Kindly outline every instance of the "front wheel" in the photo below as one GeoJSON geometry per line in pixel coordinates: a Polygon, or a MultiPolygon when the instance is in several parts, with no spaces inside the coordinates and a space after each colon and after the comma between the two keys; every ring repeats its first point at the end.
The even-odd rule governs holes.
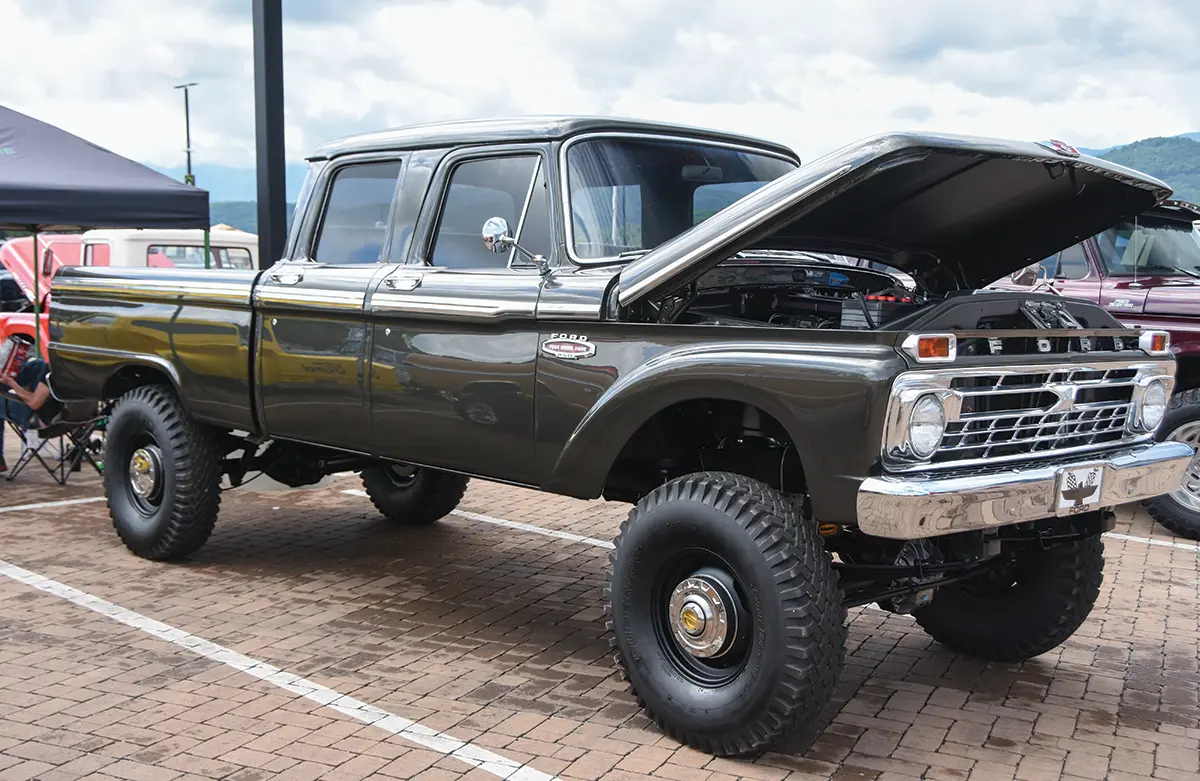
{"type": "Polygon", "coordinates": [[[1046,549],[1026,548],[1009,555],[987,575],[970,581],[938,588],[931,603],[913,613],[918,624],[935,640],[955,651],[991,661],[1018,662],[1046,653],[1068,639],[1089,615],[1098,597],[1103,571],[1103,544],[1099,536],[1071,542],[1055,544],[1046,549]]]}
{"type": "Polygon", "coordinates": [[[362,480],[366,493],[378,511],[392,522],[407,525],[425,525],[433,523],[453,511],[464,496],[469,479],[462,475],[425,468],[395,464],[382,464],[362,471],[362,480]]]}
{"type": "Polygon", "coordinates": [[[804,522],[782,494],[757,481],[729,473],[698,473],[671,481],[645,496],[623,524],[615,544],[608,604],[609,626],[617,663],[624,671],[639,702],[666,734],[701,751],[723,756],[755,754],[784,740],[795,728],[813,723],[832,695],[845,656],[845,610],[835,574],[814,523],[804,522]]]}
{"type": "MultiPolygon", "coordinates": [[[[1181,487],[1172,493],[1145,501],[1144,505],[1153,519],[1172,532],[1186,538],[1200,541],[1200,457],[1192,462],[1183,479],[1181,487]]],[[[1193,446],[1200,446],[1200,389],[1191,389],[1174,395],[1170,401],[1167,412],[1159,429],[1159,441],[1183,441],[1193,446]]]]}
{"type": "Polygon", "coordinates": [[[104,441],[104,485],[113,526],[126,547],[138,556],[153,560],[177,560],[198,550],[210,536],[218,514],[220,499],[221,457],[211,430],[192,421],[173,392],[164,386],[145,386],[130,391],[118,401],[110,417],[104,441]]]}

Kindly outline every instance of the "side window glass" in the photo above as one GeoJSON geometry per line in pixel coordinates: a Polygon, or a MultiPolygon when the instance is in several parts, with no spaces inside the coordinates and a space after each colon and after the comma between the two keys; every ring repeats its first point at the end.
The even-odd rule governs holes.
{"type": "MultiPolygon", "coordinates": [[[[528,206],[522,220],[517,238],[518,242],[525,250],[548,258],[551,252],[552,243],[549,188],[547,183],[545,167],[539,164],[529,196],[528,206]]],[[[533,267],[530,258],[514,249],[510,254],[511,265],[515,267],[533,267]]]]}
{"type": "Polygon", "coordinates": [[[432,248],[431,263],[435,266],[450,268],[506,268],[511,253],[495,254],[487,250],[481,239],[481,229],[487,218],[498,217],[505,219],[514,233],[519,230],[521,214],[530,191],[530,184],[541,159],[537,155],[487,158],[460,163],[452,172],[432,248]]]}
{"type": "Polygon", "coordinates": [[[1085,253],[1082,244],[1076,244],[1064,250],[1060,255],[1056,278],[1070,280],[1081,279],[1087,276],[1089,269],[1085,253]]]}
{"type": "Polygon", "coordinates": [[[339,265],[376,263],[380,261],[392,204],[401,167],[400,160],[378,163],[350,165],[335,173],[317,238],[314,244],[313,259],[322,263],[339,265]]]}

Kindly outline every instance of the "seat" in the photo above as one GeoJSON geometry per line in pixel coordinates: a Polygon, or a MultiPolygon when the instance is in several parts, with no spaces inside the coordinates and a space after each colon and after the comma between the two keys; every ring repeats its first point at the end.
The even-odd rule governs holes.
{"type": "Polygon", "coordinates": [[[41,428],[25,429],[10,421],[5,421],[22,443],[20,456],[5,478],[11,482],[31,463],[37,461],[60,486],[65,485],[73,472],[80,470],[85,462],[102,475],[102,463],[96,459],[100,452],[99,443],[107,423],[107,410],[97,403],[68,403],[55,419],[41,428]]]}

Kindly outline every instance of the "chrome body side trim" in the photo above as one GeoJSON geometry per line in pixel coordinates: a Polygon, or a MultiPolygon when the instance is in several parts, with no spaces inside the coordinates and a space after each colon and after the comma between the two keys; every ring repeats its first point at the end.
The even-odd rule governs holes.
{"type": "Polygon", "coordinates": [[[962,476],[888,476],[867,478],[859,488],[856,502],[858,529],[869,535],[894,539],[918,539],[968,531],[983,530],[1068,514],[1058,511],[1058,477],[1064,469],[1103,465],[1104,474],[1098,503],[1086,509],[1097,509],[1150,498],[1179,489],[1183,475],[1196,454],[1192,446],[1179,442],[1152,443],[1100,457],[1059,460],[1035,467],[1003,469],[962,476]]]}
{"type": "Polygon", "coordinates": [[[536,299],[519,300],[455,295],[418,294],[407,295],[379,290],[371,298],[373,312],[400,313],[416,317],[455,318],[495,320],[514,318],[533,318],[536,308],[536,299]]]}
{"type": "Polygon", "coordinates": [[[164,298],[182,301],[202,301],[206,303],[220,303],[238,306],[249,306],[253,287],[251,282],[228,282],[217,280],[172,280],[165,275],[154,280],[96,276],[79,277],[59,275],[53,283],[58,294],[92,295],[110,299],[151,301],[162,303],[164,298]]]}

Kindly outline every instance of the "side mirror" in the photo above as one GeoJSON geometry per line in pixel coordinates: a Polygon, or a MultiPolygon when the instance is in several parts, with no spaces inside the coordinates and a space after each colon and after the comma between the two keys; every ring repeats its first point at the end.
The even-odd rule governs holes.
{"type": "Polygon", "coordinates": [[[482,241],[488,250],[496,254],[501,254],[513,248],[518,252],[528,257],[543,276],[550,273],[550,265],[545,257],[531,252],[521,247],[510,234],[508,222],[502,217],[491,217],[485,221],[481,233],[482,241]]]}
{"type": "Polygon", "coordinates": [[[507,221],[500,217],[492,217],[485,221],[482,230],[482,239],[485,246],[488,250],[496,254],[501,254],[506,251],[515,243],[511,236],[507,221]]]}
{"type": "Polygon", "coordinates": [[[1011,274],[1010,279],[1015,284],[1025,286],[1032,286],[1037,282],[1042,271],[1042,266],[1035,264],[1019,270],[1011,274]]]}

